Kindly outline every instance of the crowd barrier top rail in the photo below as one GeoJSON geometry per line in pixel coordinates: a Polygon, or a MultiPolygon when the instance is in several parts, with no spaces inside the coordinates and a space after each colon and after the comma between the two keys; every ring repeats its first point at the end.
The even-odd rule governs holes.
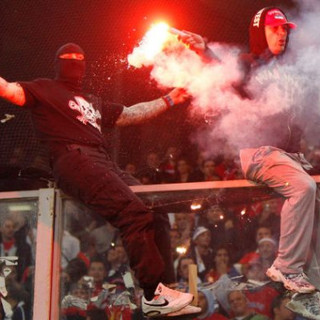
{"type": "MultiPolygon", "coordinates": [[[[262,188],[267,188],[265,185],[259,184],[252,181],[243,179],[237,180],[216,181],[196,182],[180,183],[160,184],[142,185],[130,186],[131,190],[136,193],[153,192],[181,191],[188,190],[218,189],[241,188],[251,188],[255,187],[262,188]]],[[[320,183],[320,175],[312,176],[316,183],[320,183]]]]}
{"type": "MultiPolygon", "coordinates": [[[[198,182],[165,184],[143,185],[130,186],[131,190],[137,194],[145,203],[148,206],[153,209],[163,209],[171,212],[190,211],[191,206],[204,208],[217,204],[225,206],[236,205],[244,205],[254,202],[268,200],[275,197],[281,196],[266,185],[256,183],[248,180],[229,180],[227,181],[220,181],[198,182]]],[[[312,176],[316,183],[320,183],[320,175],[312,176]]]]}

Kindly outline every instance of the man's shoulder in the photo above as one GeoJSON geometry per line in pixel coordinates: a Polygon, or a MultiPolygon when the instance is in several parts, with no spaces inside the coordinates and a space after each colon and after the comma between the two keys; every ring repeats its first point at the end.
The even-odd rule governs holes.
{"type": "Polygon", "coordinates": [[[28,81],[18,81],[22,87],[27,88],[38,87],[51,86],[56,84],[56,81],[52,79],[46,78],[36,78],[36,79],[28,81]]]}

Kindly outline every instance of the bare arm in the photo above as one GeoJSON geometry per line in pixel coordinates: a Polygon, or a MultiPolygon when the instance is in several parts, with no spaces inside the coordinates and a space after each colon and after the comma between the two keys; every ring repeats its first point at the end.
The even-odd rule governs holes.
{"type": "MultiPolygon", "coordinates": [[[[122,113],[116,122],[116,126],[124,126],[137,124],[145,122],[147,120],[154,118],[170,108],[170,104],[163,99],[164,98],[160,98],[152,101],[139,103],[132,106],[124,109],[122,113]]],[[[186,100],[190,96],[182,89],[173,89],[167,96],[171,101],[171,105],[180,103],[186,100]]]]}
{"type": "Polygon", "coordinates": [[[8,82],[4,79],[0,77],[0,97],[14,104],[19,106],[23,106],[24,105],[26,100],[24,91],[20,84],[16,82],[8,82]]]}

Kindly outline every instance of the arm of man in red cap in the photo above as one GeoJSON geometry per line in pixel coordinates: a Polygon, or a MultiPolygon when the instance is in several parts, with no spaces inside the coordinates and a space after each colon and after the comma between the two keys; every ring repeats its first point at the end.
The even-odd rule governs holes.
{"type": "Polygon", "coordinates": [[[207,45],[207,39],[203,38],[202,36],[195,33],[193,33],[189,31],[183,30],[179,36],[179,40],[189,46],[190,49],[195,52],[206,62],[220,62],[220,60],[207,45]]]}

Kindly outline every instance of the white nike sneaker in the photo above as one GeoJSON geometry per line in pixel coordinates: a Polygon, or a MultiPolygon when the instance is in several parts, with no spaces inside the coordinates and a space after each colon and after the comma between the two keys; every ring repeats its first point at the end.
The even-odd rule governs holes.
{"type": "Polygon", "coordinates": [[[155,317],[172,313],[182,309],[191,303],[193,299],[193,295],[189,293],[185,293],[173,290],[165,286],[160,282],[154,293],[155,297],[150,301],[146,300],[145,297],[142,297],[142,309],[144,316],[151,317],[155,317]]]}

